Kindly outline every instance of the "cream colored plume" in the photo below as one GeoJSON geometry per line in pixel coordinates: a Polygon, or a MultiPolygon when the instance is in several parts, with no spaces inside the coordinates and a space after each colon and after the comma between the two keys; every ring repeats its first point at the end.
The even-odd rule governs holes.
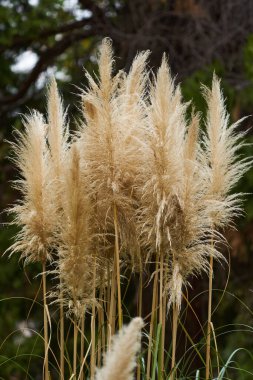
{"type": "Polygon", "coordinates": [[[46,136],[47,130],[42,115],[35,111],[31,115],[24,118],[24,126],[25,130],[17,133],[17,142],[13,143],[14,158],[13,160],[19,170],[21,178],[15,182],[15,186],[21,193],[22,199],[10,210],[15,216],[14,223],[22,228],[16,237],[16,241],[10,248],[11,252],[21,251],[21,258],[25,258],[25,263],[32,261],[44,261],[50,259],[54,243],[53,235],[55,227],[56,217],[56,210],[52,196],[53,190],[50,176],[49,154],[46,141],[46,136]]]}
{"type": "Polygon", "coordinates": [[[100,231],[109,243],[110,237],[114,235],[114,210],[117,209],[117,220],[119,231],[120,244],[123,252],[124,245],[131,245],[131,254],[136,250],[135,227],[133,222],[134,218],[135,199],[133,194],[135,189],[135,178],[138,171],[139,137],[142,132],[145,116],[143,112],[142,95],[145,85],[145,62],[147,58],[147,53],[141,54],[135,60],[128,76],[123,74],[113,76],[113,54],[110,41],[106,38],[102,43],[100,50],[99,65],[99,80],[97,84],[88,74],[89,86],[83,93],[82,98],[85,123],[81,132],[82,159],[86,166],[87,182],[90,186],[89,194],[95,203],[99,214],[98,219],[100,223],[100,231]]]}
{"type": "Polygon", "coordinates": [[[134,370],[136,366],[136,361],[137,355],[140,350],[141,346],[141,329],[143,326],[143,322],[141,318],[134,318],[129,324],[128,326],[124,326],[119,332],[118,335],[113,338],[112,346],[110,351],[108,351],[104,359],[105,362],[103,368],[97,369],[96,373],[95,380],[134,380],[134,370]]]}
{"type": "Polygon", "coordinates": [[[220,80],[214,75],[211,89],[204,88],[204,93],[208,106],[208,111],[206,124],[207,130],[204,139],[205,150],[204,153],[206,176],[206,188],[207,196],[213,204],[213,212],[211,216],[212,222],[214,226],[224,226],[232,222],[234,216],[240,214],[241,210],[241,194],[231,194],[231,191],[243,175],[252,166],[252,159],[246,158],[241,158],[239,152],[244,145],[243,138],[246,134],[237,130],[242,119],[231,125],[229,123],[229,116],[226,110],[224,98],[220,86],[220,80]]]}
{"type": "MultiPolygon", "coordinates": [[[[200,161],[199,126],[199,114],[193,114],[189,127],[187,124],[185,115],[187,106],[182,100],[180,88],[175,86],[165,56],[158,71],[155,83],[151,86],[150,103],[148,110],[148,128],[145,141],[143,145],[143,156],[146,161],[142,167],[140,177],[141,191],[140,228],[143,245],[153,254],[164,255],[164,274],[165,280],[164,287],[165,293],[168,297],[168,305],[175,304],[180,310],[182,294],[182,288],[188,284],[189,277],[207,270],[208,266],[208,258],[210,254],[210,242],[212,238],[210,231],[210,213],[213,206],[206,200],[205,187],[205,178],[200,161]]],[[[220,255],[214,249],[212,253],[215,257],[220,255]]]]}
{"type": "Polygon", "coordinates": [[[178,200],[179,189],[182,183],[183,177],[184,138],[186,126],[184,118],[186,107],[181,100],[181,93],[179,87],[175,87],[165,56],[164,56],[155,81],[151,88],[150,101],[150,105],[147,110],[148,114],[148,126],[145,140],[142,146],[143,165],[138,169],[140,169],[141,211],[140,215],[141,227],[141,234],[144,245],[146,240],[152,251],[164,249],[168,256],[171,242],[170,233],[171,219],[174,218],[174,207],[178,200]]]}
{"type": "Polygon", "coordinates": [[[53,174],[55,178],[56,182],[60,179],[63,166],[64,166],[64,155],[68,147],[67,142],[69,136],[68,133],[68,128],[66,124],[66,115],[65,115],[61,99],[57,88],[57,84],[54,78],[52,78],[48,91],[47,113],[48,115],[48,142],[50,150],[51,158],[51,162],[53,169],[53,174]]]}
{"type": "Polygon", "coordinates": [[[174,212],[174,221],[172,218],[170,227],[171,247],[171,260],[168,264],[169,269],[166,273],[166,284],[165,286],[169,296],[168,305],[175,304],[179,310],[181,306],[182,294],[183,287],[188,285],[189,276],[200,274],[208,269],[208,260],[210,253],[215,257],[220,257],[219,252],[213,247],[211,251],[210,242],[216,238],[215,233],[210,227],[210,214],[212,207],[205,197],[204,179],[202,175],[201,165],[199,161],[199,150],[200,148],[198,139],[199,135],[198,131],[199,127],[199,117],[197,114],[192,117],[184,142],[183,175],[181,185],[178,192],[178,197],[175,201],[174,212]]]}
{"type": "Polygon", "coordinates": [[[59,221],[58,232],[56,236],[58,243],[58,256],[59,254],[58,267],[59,275],[61,279],[60,288],[64,303],[67,308],[69,314],[74,314],[77,319],[81,317],[87,308],[91,306],[94,301],[94,285],[99,279],[99,272],[97,268],[100,262],[96,261],[95,252],[92,246],[92,212],[87,193],[85,183],[80,164],[80,155],[78,149],[77,143],[73,142],[65,158],[65,165],[63,169],[63,179],[61,183],[61,204],[62,208],[61,213],[61,217],[59,221]],[[94,282],[94,275],[96,279],[94,282]]]}
{"type": "MultiPolygon", "coordinates": [[[[147,108],[148,125],[145,139],[142,145],[143,157],[143,164],[140,168],[139,181],[139,187],[141,195],[138,197],[141,201],[139,215],[139,222],[141,241],[143,248],[148,253],[146,258],[147,262],[153,254],[156,260],[160,260],[161,255],[163,255],[164,264],[160,271],[164,272],[165,282],[162,287],[166,295],[174,294],[174,290],[180,288],[175,284],[171,282],[171,273],[174,269],[175,260],[172,255],[172,248],[175,256],[177,251],[174,245],[174,237],[173,232],[178,226],[178,218],[181,214],[181,206],[179,198],[180,192],[183,185],[184,163],[184,141],[186,130],[185,114],[186,108],[182,101],[180,88],[176,87],[170,73],[169,67],[165,56],[164,56],[156,77],[155,82],[151,85],[149,105],[147,108]]],[[[179,277],[174,275],[173,279],[179,277]]]]}

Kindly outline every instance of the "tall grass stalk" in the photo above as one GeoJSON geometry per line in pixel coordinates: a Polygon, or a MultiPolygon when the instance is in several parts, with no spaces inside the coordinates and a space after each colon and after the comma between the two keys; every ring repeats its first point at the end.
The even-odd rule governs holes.
{"type": "Polygon", "coordinates": [[[100,368],[102,361],[103,350],[105,350],[105,329],[104,322],[105,324],[104,317],[104,277],[99,290],[99,298],[97,311],[98,315],[98,338],[97,357],[97,364],[100,368]]]}
{"type": "MultiPolygon", "coordinates": [[[[60,366],[61,380],[64,380],[65,378],[65,355],[64,353],[65,349],[64,324],[64,312],[63,303],[61,300],[60,305],[60,366]]],[[[62,295],[60,295],[60,298],[62,298],[62,295]]]]}
{"type": "MultiPolygon", "coordinates": [[[[142,267],[142,263],[140,263],[139,283],[138,290],[138,301],[137,306],[138,304],[137,311],[137,315],[140,317],[142,317],[142,311],[143,293],[143,276],[142,267]]],[[[140,380],[141,378],[141,365],[139,361],[138,360],[137,367],[137,380],[140,380]]]]}
{"type": "Polygon", "coordinates": [[[77,380],[77,354],[78,336],[78,323],[75,319],[73,322],[73,357],[73,379],[76,380],[77,380]]]}
{"type": "Polygon", "coordinates": [[[108,290],[111,290],[110,293],[109,299],[107,300],[109,309],[108,328],[107,329],[107,345],[110,349],[111,342],[111,339],[114,334],[115,330],[115,307],[116,303],[115,296],[115,292],[116,284],[115,273],[117,273],[116,264],[116,260],[114,260],[114,264],[112,273],[110,274],[111,280],[111,287],[108,286],[108,290]]]}
{"type": "Polygon", "coordinates": [[[42,267],[42,272],[43,292],[43,305],[44,325],[44,354],[45,352],[44,361],[44,379],[46,380],[50,380],[49,377],[49,365],[48,356],[49,348],[48,329],[48,323],[47,308],[48,310],[47,303],[47,294],[46,275],[46,264],[43,260],[42,267]]]}
{"type": "Polygon", "coordinates": [[[211,254],[210,258],[209,279],[208,300],[208,311],[207,330],[206,351],[206,369],[205,376],[206,380],[209,380],[210,376],[210,369],[211,359],[210,355],[211,349],[211,333],[212,313],[212,292],[213,272],[213,257],[211,254]]]}
{"type": "MultiPolygon", "coordinates": [[[[63,107],[62,101],[58,91],[56,80],[53,77],[48,89],[47,109],[48,117],[48,141],[50,153],[49,163],[51,167],[51,171],[52,181],[54,185],[54,194],[57,211],[58,214],[62,208],[61,199],[61,192],[62,188],[60,184],[62,180],[62,174],[64,158],[67,150],[68,130],[66,123],[66,116],[63,107]]],[[[64,315],[63,296],[60,289],[60,303],[59,307],[60,311],[60,363],[61,379],[64,380],[65,376],[64,371],[64,348],[65,344],[64,339],[64,315]]],[[[60,282],[62,281],[60,275],[60,282]]]]}
{"type": "Polygon", "coordinates": [[[154,330],[157,320],[157,313],[158,283],[158,274],[159,262],[157,257],[156,260],[156,266],[153,283],[152,299],[151,318],[149,330],[148,348],[147,359],[147,372],[146,374],[147,380],[151,379],[150,378],[151,368],[151,364],[153,348],[154,339],[153,338],[154,330]]]}
{"type": "MultiPolygon", "coordinates": [[[[220,87],[220,82],[214,74],[211,90],[204,87],[204,95],[208,105],[208,109],[206,123],[206,133],[204,137],[204,145],[205,149],[204,153],[205,161],[207,184],[206,192],[210,202],[216,202],[216,207],[210,212],[211,226],[212,230],[230,225],[235,217],[241,214],[242,204],[242,194],[231,194],[231,191],[242,176],[252,165],[252,158],[240,158],[239,151],[244,145],[243,138],[246,132],[240,132],[235,128],[240,124],[241,120],[229,126],[229,116],[226,110],[225,104],[225,100],[220,87]]],[[[212,242],[210,255],[209,276],[208,318],[207,329],[206,362],[206,380],[210,379],[210,344],[211,324],[212,302],[212,289],[213,261],[214,243],[212,242]]]]}
{"type": "Polygon", "coordinates": [[[159,368],[158,374],[158,378],[162,380],[164,377],[164,347],[165,331],[164,310],[164,254],[163,249],[162,249],[159,256],[160,260],[159,277],[159,322],[162,326],[160,343],[159,348],[158,368],[159,368]]]}
{"type": "Polygon", "coordinates": [[[97,355],[97,366],[99,367],[101,366],[102,358],[102,307],[101,302],[98,307],[97,313],[98,315],[98,332],[97,355]]]}
{"type": "Polygon", "coordinates": [[[158,363],[158,353],[160,344],[161,334],[162,327],[160,323],[158,323],[157,326],[156,332],[156,336],[154,350],[153,358],[152,369],[152,373],[151,380],[155,380],[156,376],[157,367],[158,363]]]}
{"type": "Polygon", "coordinates": [[[84,357],[84,352],[85,334],[85,317],[86,316],[82,315],[81,320],[81,331],[80,348],[80,380],[84,380],[84,371],[81,369],[84,357]]]}
{"type": "Polygon", "coordinates": [[[102,349],[102,353],[104,357],[106,350],[106,324],[105,320],[106,314],[106,306],[105,302],[106,292],[106,286],[103,284],[101,288],[102,289],[101,304],[101,331],[102,349]]]}
{"type": "Polygon", "coordinates": [[[91,380],[94,380],[96,363],[96,313],[95,306],[94,304],[92,308],[91,325],[91,351],[90,370],[90,376],[91,380]]]}
{"type": "Polygon", "coordinates": [[[172,317],[172,350],[171,369],[171,380],[177,379],[176,378],[176,354],[177,336],[178,320],[179,312],[178,308],[176,304],[173,304],[172,317]]]}
{"type": "Polygon", "coordinates": [[[116,269],[117,289],[117,293],[118,317],[118,321],[119,329],[121,329],[123,324],[122,306],[121,293],[120,274],[120,262],[119,243],[118,225],[117,208],[115,204],[114,205],[114,221],[115,241],[115,261],[116,269]]]}
{"type": "MultiPolygon", "coordinates": [[[[91,380],[94,380],[95,375],[96,359],[96,306],[94,301],[92,305],[91,324],[91,355],[90,372],[90,376],[91,380]]],[[[96,289],[95,285],[96,277],[96,258],[95,261],[95,267],[93,281],[93,297],[95,301],[95,295],[96,289]]]]}

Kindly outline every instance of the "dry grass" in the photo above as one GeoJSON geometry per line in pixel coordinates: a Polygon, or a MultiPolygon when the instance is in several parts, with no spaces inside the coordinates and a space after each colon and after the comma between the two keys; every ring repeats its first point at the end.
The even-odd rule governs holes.
{"type": "Polygon", "coordinates": [[[136,366],[136,356],[140,350],[141,346],[141,335],[140,333],[143,326],[143,322],[141,318],[134,318],[129,325],[124,327],[119,331],[118,335],[114,337],[111,349],[107,353],[104,359],[105,363],[103,367],[97,370],[95,380],[134,380],[134,370],[136,366]]]}
{"type": "MultiPolygon", "coordinates": [[[[150,262],[155,262],[153,297],[151,323],[161,322],[162,338],[159,353],[159,378],[165,377],[164,344],[167,312],[172,308],[173,317],[172,352],[172,370],[176,365],[176,344],[178,320],[182,301],[182,293],[191,276],[210,271],[212,279],[212,260],[222,258],[217,248],[217,242],[224,242],[220,228],[232,223],[241,210],[241,194],[232,194],[231,190],[251,165],[251,159],[243,159],[238,154],[243,144],[244,133],[237,132],[238,122],[230,126],[219,81],[214,75],[212,89],[204,89],[208,110],[205,133],[200,132],[200,115],[193,112],[189,121],[185,115],[189,105],[183,101],[180,88],[173,79],[165,55],[156,74],[151,75],[147,67],[148,51],[137,55],[128,74],[121,72],[113,74],[114,59],[110,39],[105,39],[101,45],[98,60],[99,75],[95,79],[87,72],[88,86],[81,93],[81,107],[82,119],[77,134],[70,136],[65,114],[55,80],[51,82],[48,93],[48,124],[37,111],[24,118],[24,131],[18,134],[17,142],[13,143],[14,161],[22,177],[14,184],[21,192],[21,199],[11,210],[20,229],[10,252],[19,252],[26,262],[39,261],[50,270],[53,251],[58,284],[53,294],[60,304],[63,322],[63,312],[74,319],[74,341],[73,378],[78,379],[77,351],[79,322],[83,326],[87,309],[92,313],[91,374],[93,379],[96,359],[100,364],[107,340],[109,348],[104,367],[96,371],[96,380],[117,379],[132,380],[136,354],[140,348],[141,319],[134,319],[128,327],[122,329],[110,349],[110,342],[117,325],[122,328],[123,319],[121,290],[122,266],[138,272],[148,271],[150,262]],[[96,338],[96,322],[99,318],[99,339],[96,338]]],[[[151,377],[152,337],[155,326],[150,326],[147,378],[151,377]]],[[[61,327],[61,378],[64,379],[64,323],[61,327]]],[[[142,307],[142,294],[140,289],[139,300],[139,313],[142,307]]],[[[209,292],[209,313],[211,309],[211,284],[209,292]]],[[[84,356],[83,334],[81,351],[84,356]]],[[[210,362],[210,352],[206,360],[210,362]]]]}

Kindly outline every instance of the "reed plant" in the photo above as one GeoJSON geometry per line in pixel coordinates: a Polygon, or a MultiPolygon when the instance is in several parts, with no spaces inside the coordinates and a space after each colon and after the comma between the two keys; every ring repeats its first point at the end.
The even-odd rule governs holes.
{"type": "Polygon", "coordinates": [[[54,275],[54,283],[50,285],[50,302],[59,306],[60,332],[59,357],[60,379],[83,380],[88,366],[90,379],[133,380],[137,354],[141,348],[140,331],[143,326],[142,307],[143,275],[152,285],[152,306],[147,325],[147,348],[137,366],[136,379],[177,379],[177,331],[180,320],[181,304],[192,277],[207,273],[209,277],[208,318],[206,340],[206,379],[210,379],[210,342],[211,330],[213,259],[224,260],[219,248],[221,243],[226,244],[222,228],[233,224],[234,218],[242,212],[242,195],[230,192],[238,181],[251,166],[253,160],[239,156],[244,134],[237,130],[240,121],[230,126],[219,81],[214,74],[212,89],[203,88],[208,110],[204,132],[201,128],[201,115],[194,111],[188,118],[190,104],[183,101],[180,88],[172,77],[165,54],[156,74],[147,67],[149,52],[138,53],[128,73],[121,71],[115,74],[113,52],[110,39],[104,39],[101,45],[98,57],[98,76],[86,72],[88,86],[80,91],[79,108],[81,115],[75,134],[69,132],[65,113],[55,80],[51,81],[48,92],[47,122],[36,110],[24,118],[24,131],[18,132],[16,142],[12,143],[15,165],[19,168],[20,178],[14,183],[22,197],[9,211],[14,215],[14,223],[21,227],[10,250],[12,254],[18,251],[26,264],[35,260],[42,264],[44,311],[44,335],[45,347],[44,380],[50,378],[48,324],[51,309],[48,303],[46,277],[48,272],[54,275]],[[137,317],[126,328],[122,324],[129,319],[123,306],[122,289],[125,273],[137,273],[140,281],[138,300],[137,317]],[[73,358],[68,374],[66,370],[67,358],[64,319],[69,319],[73,326],[73,358]],[[168,314],[172,316],[171,353],[168,363],[166,359],[165,337],[168,333],[168,314]],[[87,330],[91,331],[90,342],[86,351],[87,330]],[[118,337],[112,338],[118,328],[118,337]]]}

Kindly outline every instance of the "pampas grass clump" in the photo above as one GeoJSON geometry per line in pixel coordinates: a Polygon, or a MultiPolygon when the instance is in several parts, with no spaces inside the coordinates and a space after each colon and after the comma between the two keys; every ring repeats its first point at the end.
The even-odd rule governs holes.
{"type": "MultiPolygon", "coordinates": [[[[134,60],[128,74],[123,71],[115,74],[113,52],[110,40],[104,39],[101,45],[98,58],[98,78],[86,72],[88,86],[80,92],[80,104],[81,117],[76,133],[69,133],[66,116],[55,80],[51,81],[48,91],[47,124],[36,110],[24,118],[24,131],[18,133],[17,141],[13,143],[14,161],[22,177],[14,183],[21,194],[21,200],[9,210],[15,215],[14,221],[20,228],[10,252],[20,252],[25,262],[40,261],[43,266],[45,355],[44,378],[49,379],[48,351],[49,347],[47,328],[49,312],[47,301],[46,272],[56,274],[57,285],[50,291],[60,309],[60,367],[61,379],[65,379],[65,343],[64,316],[70,318],[74,326],[73,362],[69,374],[71,378],[83,380],[87,356],[90,361],[90,378],[98,380],[133,380],[137,354],[140,349],[140,331],[143,323],[141,318],[135,318],[127,327],[123,327],[124,313],[122,298],[122,267],[139,274],[138,314],[142,314],[142,280],[144,272],[149,275],[153,285],[151,319],[148,342],[146,376],[149,380],[152,365],[158,358],[158,379],[164,379],[169,372],[164,359],[167,313],[172,312],[172,332],[171,379],[176,377],[176,355],[177,329],[184,289],[190,284],[191,278],[209,272],[209,297],[206,366],[206,379],[209,379],[212,278],[213,259],[223,259],[217,244],[225,241],[221,228],[233,223],[234,218],[241,213],[242,195],[230,193],[237,182],[251,166],[252,160],[239,156],[245,134],[236,131],[240,121],[230,126],[219,81],[214,75],[211,89],[203,89],[208,108],[205,133],[200,129],[201,115],[193,111],[190,119],[186,117],[189,104],[184,102],[180,88],[172,77],[165,54],[157,73],[151,76],[147,66],[148,52],[139,53],[134,60]],[[86,355],[84,351],[85,330],[84,323],[87,312],[91,313],[91,343],[86,355]],[[158,322],[162,330],[157,359],[153,347],[153,340],[158,322]],[[118,325],[119,335],[110,341],[118,325]],[[154,272],[150,273],[151,264],[155,264],[154,272]],[[80,340],[80,361],[77,353],[80,340]],[[100,368],[104,352],[104,367],[100,368]]],[[[140,366],[137,367],[137,380],[141,378],[140,366]]],[[[153,379],[156,371],[153,364],[153,379]]]]}

